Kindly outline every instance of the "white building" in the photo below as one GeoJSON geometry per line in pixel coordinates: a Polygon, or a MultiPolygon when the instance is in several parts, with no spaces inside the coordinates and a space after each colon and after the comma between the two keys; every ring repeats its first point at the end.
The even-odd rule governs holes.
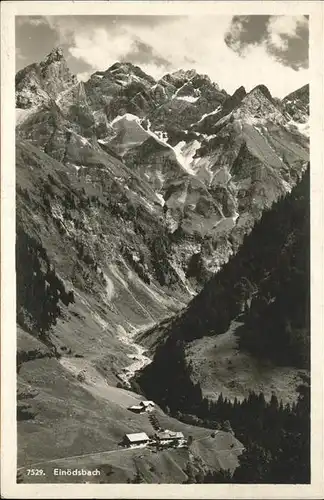
{"type": "Polygon", "coordinates": [[[127,434],[124,436],[123,443],[127,446],[131,448],[137,448],[146,447],[150,440],[146,433],[142,432],[140,433],[135,433],[127,434]]]}
{"type": "Polygon", "coordinates": [[[142,401],[137,405],[133,405],[127,408],[130,410],[136,413],[140,413],[149,412],[153,410],[155,406],[155,403],[152,401],[142,401]]]}
{"type": "Polygon", "coordinates": [[[159,444],[164,445],[169,445],[174,444],[180,447],[185,445],[186,444],[186,440],[182,432],[171,431],[169,430],[165,430],[156,434],[156,438],[159,444]]]}
{"type": "Polygon", "coordinates": [[[152,411],[154,409],[155,405],[156,404],[152,401],[141,401],[140,406],[142,406],[145,410],[146,411],[152,411]]]}
{"type": "Polygon", "coordinates": [[[129,407],[128,408],[128,409],[135,413],[143,413],[145,410],[143,406],[139,405],[133,405],[129,407]]]}

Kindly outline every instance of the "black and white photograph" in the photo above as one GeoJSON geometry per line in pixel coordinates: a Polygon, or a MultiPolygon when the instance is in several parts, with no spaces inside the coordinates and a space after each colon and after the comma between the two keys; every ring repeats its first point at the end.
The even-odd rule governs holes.
{"type": "Polygon", "coordinates": [[[311,427],[320,416],[311,419],[313,379],[311,349],[314,335],[324,336],[322,331],[313,332],[311,281],[311,213],[311,171],[322,166],[311,161],[311,95],[310,18],[306,1],[303,14],[291,7],[289,13],[251,13],[239,11],[191,14],[184,8],[175,14],[117,11],[91,12],[91,1],[87,13],[14,15],[14,73],[15,129],[14,204],[15,324],[9,334],[16,337],[16,379],[12,389],[15,400],[16,451],[14,478],[17,485],[103,485],[108,498],[110,485],[144,485],[223,485],[310,485],[316,469],[311,460],[311,427]]]}

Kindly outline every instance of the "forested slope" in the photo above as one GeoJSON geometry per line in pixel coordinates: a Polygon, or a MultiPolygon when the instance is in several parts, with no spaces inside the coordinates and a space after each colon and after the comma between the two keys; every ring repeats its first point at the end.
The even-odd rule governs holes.
{"type": "Polygon", "coordinates": [[[180,419],[196,421],[197,425],[208,422],[209,427],[231,429],[247,449],[241,460],[241,466],[233,476],[193,475],[192,482],[309,482],[309,381],[306,370],[309,365],[309,287],[309,169],[301,181],[286,198],[280,199],[270,210],[266,211],[251,233],[246,237],[240,250],[204,288],[183,313],[165,326],[163,333],[167,338],[157,349],[152,363],[144,369],[137,379],[148,396],[152,397],[180,419]],[[234,319],[243,323],[236,333],[239,339],[239,350],[248,350],[256,359],[265,358],[274,364],[304,368],[303,384],[296,388],[299,394],[297,402],[284,405],[274,393],[270,401],[266,401],[263,393],[252,393],[243,400],[230,401],[219,394],[216,401],[203,397],[199,381],[195,382],[192,376],[192,367],[186,356],[186,347],[196,339],[224,334],[234,319]]]}

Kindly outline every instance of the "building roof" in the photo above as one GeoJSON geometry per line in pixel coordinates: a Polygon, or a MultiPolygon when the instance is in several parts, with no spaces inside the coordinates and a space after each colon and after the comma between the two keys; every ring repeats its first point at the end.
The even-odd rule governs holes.
{"type": "Polygon", "coordinates": [[[133,405],[128,408],[130,409],[134,409],[143,410],[143,406],[139,405],[133,405]]]}
{"type": "Polygon", "coordinates": [[[157,433],[157,437],[160,439],[184,439],[184,436],[182,432],[178,432],[167,430],[165,430],[165,431],[157,433]]]}
{"type": "Polygon", "coordinates": [[[141,404],[143,406],[148,406],[152,405],[150,406],[155,406],[155,403],[152,401],[141,401],[140,405],[141,404]]]}
{"type": "Polygon", "coordinates": [[[146,433],[142,432],[140,433],[138,433],[126,434],[126,438],[131,442],[136,442],[145,441],[149,440],[149,438],[146,433]]]}

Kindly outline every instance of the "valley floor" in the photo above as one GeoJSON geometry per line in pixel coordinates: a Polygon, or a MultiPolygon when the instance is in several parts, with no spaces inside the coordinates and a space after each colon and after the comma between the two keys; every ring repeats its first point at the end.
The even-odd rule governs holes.
{"type": "MultiPolygon", "coordinates": [[[[24,482],[89,482],[122,483],[134,480],[135,475],[140,473],[143,482],[156,483],[180,483],[185,481],[187,477],[184,470],[188,463],[196,460],[201,461],[209,468],[218,470],[223,467],[233,470],[238,466],[238,457],[244,449],[231,433],[219,431],[212,437],[213,430],[185,424],[165,414],[160,408],[156,407],[155,414],[162,428],[183,432],[186,437],[191,436],[192,442],[188,449],[166,449],[159,451],[152,449],[132,449],[122,448],[120,444],[125,433],[136,432],[146,432],[150,437],[155,431],[147,414],[135,414],[127,409],[129,405],[137,404],[145,398],[140,395],[111,384],[97,367],[95,361],[71,355],[64,355],[58,360],[52,357],[43,357],[22,363],[18,377],[19,404],[29,413],[18,422],[18,471],[24,482]],[[55,475],[54,469],[74,468],[90,470],[96,469],[100,470],[100,476],[72,476],[55,475]],[[27,471],[32,468],[44,470],[42,475],[32,476],[27,471]]],[[[136,349],[132,344],[132,337],[128,337],[127,344],[136,352],[128,357],[134,358],[124,373],[132,374],[136,368],[150,361],[143,353],[143,348],[136,349]]]]}
{"type": "MultiPolygon", "coordinates": [[[[143,482],[154,483],[177,483],[186,481],[185,467],[196,460],[204,463],[206,467],[217,470],[221,468],[233,470],[238,466],[238,457],[245,448],[231,433],[184,424],[166,414],[157,406],[155,413],[162,428],[184,432],[185,437],[192,436],[192,442],[188,449],[124,449],[120,444],[125,433],[134,432],[145,432],[150,436],[155,432],[147,414],[135,414],[127,409],[130,405],[138,404],[144,397],[132,391],[119,387],[107,378],[94,359],[66,354],[58,359],[46,356],[46,352],[39,351],[41,357],[22,363],[18,377],[19,405],[29,414],[18,422],[18,469],[25,482],[91,482],[120,483],[132,481],[140,473],[143,482]],[[56,468],[100,469],[100,476],[72,476],[53,475],[56,468]],[[41,468],[44,474],[37,476],[27,475],[30,468],[41,468]]],[[[186,346],[186,357],[193,367],[192,376],[195,381],[199,381],[204,395],[210,399],[217,399],[220,393],[232,400],[236,397],[241,400],[252,390],[264,393],[266,398],[270,398],[273,391],[284,402],[292,401],[298,384],[302,382],[303,372],[292,368],[274,366],[265,362],[257,361],[249,354],[238,350],[237,328],[242,324],[234,321],[226,333],[193,341],[186,346]]],[[[118,337],[126,349],[126,359],[131,362],[115,374],[125,387],[133,374],[151,361],[145,354],[145,348],[135,342],[135,330],[127,335],[125,331],[118,337]]],[[[20,337],[26,346],[26,339],[33,339],[20,331],[20,337]]],[[[40,349],[35,339],[29,348],[40,349]]]]}

